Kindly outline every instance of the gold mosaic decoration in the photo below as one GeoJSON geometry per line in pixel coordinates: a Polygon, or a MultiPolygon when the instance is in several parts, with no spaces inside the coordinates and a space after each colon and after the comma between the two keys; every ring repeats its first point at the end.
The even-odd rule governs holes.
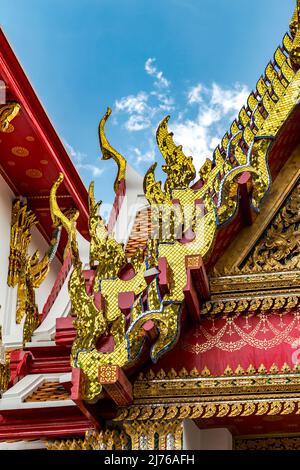
{"type": "Polygon", "coordinates": [[[249,290],[247,283],[256,288],[262,288],[261,281],[266,285],[279,281],[282,288],[288,279],[287,287],[292,287],[291,281],[294,281],[294,286],[299,286],[300,250],[300,218],[299,214],[300,202],[300,182],[298,181],[280,209],[262,235],[254,247],[241,264],[230,269],[225,267],[223,270],[214,269],[211,281],[212,290],[216,292],[221,285],[228,290],[249,290]],[[260,276],[247,276],[247,274],[260,274],[260,276]],[[226,276],[228,276],[228,282],[226,282],[226,276]]]}
{"type": "MultiPolygon", "coordinates": [[[[150,358],[155,362],[178,341],[180,330],[180,320],[186,282],[186,261],[189,256],[207,257],[212,249],[218,228],[232,219],[238,210],[239,192],[238,178],[246,172],[252,175],[252,189],[250,198],[253,209],[257,211],[270,188],[271,182],[268,166],[268,152],[272,143],[298,102],[300,94],[300,71],[296,72],[289,53],[295,49],[299,23],[293,28],[293,37],[286,34],[280,47],[276,50],[273,61],[268,64],[254,91],[215,151],[212,160],[207,160],[200,170],[200,180],[195,190],[191,186],[196,173],[191,158],[184,155],[181,146],[176,146],[168,129],[168,118],[164,119],[158,127],[157,142],[165,161],[163,169],[167,176],[163,190],[155,178],[155,164],[147,171],[144,181],[144,192],[151,207],[156,229],[144,250],[144,254],[136,257],[134,278],[124,281],[119,278],[119,269],[126,266],[127,260],[122,246],[107,233],[104,222],[98,214],[100,204],[95,203],[92,185],[89,192],[90,223],[89,228],[91,240],[90,259],[91,267],[96,271],[92,295],[87,294],[76,238],[75,219],[66,217],[60,210],[56,198],[57,190],[63,179],[63,175],[59,176],[52,189],[50,198],[52,217],[60,221],[68,233],[74,268],[69,285],[72,310],[77,316],[74,324],[78,333],[72,348],[72,366],[82,368],[86,379],[83,395],[86,400],[98,400],[102,389],[98,379],[99,366],[112,364],[127,369],[139,359],[146,340],[143,326],[151,319],[159,333],[150,349],[150,358]],[[152,267],[157,269],[159,257],[167,260],[169,279],[169,292],[161,297],[158,284],[158,273],[151,281],[147,280],[147,273],[152,267]],[[133,292],[134,301],[127,322],[119,307],[119,295],[133,292]],[[111,335],[114,340],[113,352],[104,353],[97,350],[97,340],[111,335]],[[93,295],[100,295],[100,308],[96,307],[93,295]]],[[[104,159],[112,158],[117,162],[119,170],[115,185],[116,192],[120,182],[125,178],[126,161],[108,142],[105,136],[104,126],[111,112],[109,108],[99,125],[100,144],[104,159]]],[[[285,307],[291,300],[282,301],[285,307]]],[[[212,308],[206,303],[207,311],[212,308]]],[[[245,308],[250,306],[244,301],[245,308]]]]}
{"type": "Polygon", "coordinates": [[[25,315],[25,320],[23,332],[23,339],[24,343],[30,341],[33,332],[39,324],[39,314],[35,300],[35,291],[42,283],[45,279],[49,271],[50,263],[54,257],[59,241],[62,228],[58,226],[54,227],[53,237],[48,251],[40,260],[38,250],[32,255],[28,255],[28,250],[31,239],[31,228],[38,223],[34,213],[28,209],[27,204],[18,199],[13,203],[12,212],[10,243],[9,268],[7,281],[8,287],[13,287],[17,286],[17,299],[16,322],[20,323],[25,315]]]}

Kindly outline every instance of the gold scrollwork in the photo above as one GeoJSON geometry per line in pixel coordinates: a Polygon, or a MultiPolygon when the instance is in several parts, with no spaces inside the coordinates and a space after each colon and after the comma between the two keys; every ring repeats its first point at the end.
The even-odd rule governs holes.
{"type": "Polygon", "coordinates": [[[288,199],[271,224],[262,238],[243,264],[242,268],[242,272],[280,271],[289,270],[300,268],[300,217],[299,213],[300,201],[300,184],[298,183],[292,192],[288,199]]]}
{"type": "Polygon", "coordinates": [[[37,224],[37,220],[34,213],[26,207],[28,206],[19,199],[13,203],[12,212],[9,262],[9,266],[7,282],[8,286],[13,287],[17,286],[17,299],[16,322],[20,323],[25,315],[26,316],[23,331],[23,339],[24,343],[30,341],[33,332],[37,327],[39,323],[39,314],[37,306],[35,302],[35,291],[42,283],[45,279],[49,271],[50,263],[54,257],[59,242],[61,230],[60,226],[55,226],[51,243],[49,249],[40,260],[38,250],[32,255],[28,255],[28,250],[31,239],[31,228],[37,224]]]}

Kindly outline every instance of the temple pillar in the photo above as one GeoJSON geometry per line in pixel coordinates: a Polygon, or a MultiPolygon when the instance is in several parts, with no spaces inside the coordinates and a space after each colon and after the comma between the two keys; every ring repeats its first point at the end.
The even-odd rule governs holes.
{"type": "Polygon", "coordinates": [[[183,421],[179,420],[171,421],[157,421],[148,420],[144,421],[137,421],[129,423],[124,423],[124,428],[126,432],[131,438],[132,450],[182,450],[183,421]]]}
{"type": "Polygon", "coordinates": [[[191,419],[185,419],[183,426],[183,450],[232,450],[232,436],[228,429],[223,428],[209,429],[204,430],[199,428],[191,419]]]}

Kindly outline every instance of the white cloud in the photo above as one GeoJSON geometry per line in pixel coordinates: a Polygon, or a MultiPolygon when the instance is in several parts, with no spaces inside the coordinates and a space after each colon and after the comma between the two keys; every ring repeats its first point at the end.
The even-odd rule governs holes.
{"type": "Polygon", "coordinates": [[[196,120],[194,121],[189,119],[182,123],[170,123],[170,127],[174,133],[174,140],[178,145],[182,145],[184,151],[187,156],[193,156],[194,165],[198,169],[205,162],[206,158],[211,156],[211,150],[208,143],[211,139],[208,128],[202,125],[196,120]]]}
{"type": "Polygon", "coordinates": [[[151,119],[149,119],[149,117],[141,115],[133,115],[129,117],[129,118],[125,123],[125,127],[130,131],[140,131],[149,128],[151,125],[151,119]]]}
{"type": "Polygon", "coordinates": [[[212,157],[213,151],[219,143],[225,132],[231,124],[231,121],[240,110],[245,103],[249,94],[249,90],[245,85],[235,84],[232,89],[226,89],[213,82],[211,88],[207,88],[200,84],[191,89],[188,95],[188,104],[198,103],[198,111],[195,119],[188,118],[183,121],[179,119],[173,123],[170,120],[170,127],[174,133],[174,139],[177,144],[181,144],[185,153],[193,156],[195,166],[198,170],[206,159],[212,157]]]}
{"type": "Polygon", "coordinates": [[[154,63],[156,59],[150,58],[145,63],[145,70],[148,75],[152,76],[155,80],[152,88],[149,92],[141,91],[134,95],[133,94],[123,97],[115,102],[116,111],[122,114],[125,118],[123,125],[129,132],[138,132],[153,127],[154,120],[159,114],[161,115],[157,118],[158,122],[163,116],[161,112],[168,113],[175,110],[174,102],[174,98],[170,96],[169,92],[170,82],[164,77],[163,72],[159,71],[154,63]]]}
{"type": "Polygon", "coordinates": [[[75,165],[78,170],[84,170],[90,173],[93,178],[97,178],[97,177],[101,176],[104,170],[95,165],[89,164],[83,162],[87,159],[87,155],[81,152],[76,150],[65,140],[63,140],[64,145],[68,153],[74,162],[75,165]]]}
{"type": "Polygon", "coordinates": [[[115,102],[116,108],[117,111],[122,112],[130,116],[128,118],[125,122],[124,125],[126,129],[132,132],[139,131],[146,129],[151,126],[151,120],[156,110],[148,104],[149,95],[142,91],[135,95],[129,95],[120,99],[115,102]]]}
{"type": "Polygon", "coordinates": [[[76,168],[79,170],[81,169],[89,172],[93,178],[96,178],[101,176],[104,171],[104,169],[100,169],[100,168],[94,165],[90,164],[82,164],[78,163],[80,164],[76,164],[76,168]]]}
{"type": "MultiPolygon", "coordinates": [[[[230,88],[213,82],[210,87],[200,82],[182,92],[185,102],[180,107],[171,93],[171,83],[157,67],[155,58],[148,58],[145,63],[145,72],[154,79],[152,89],[129,95],[116,101],[115,105],[117,110],[122,115],[124,128],[131,132],[141,132],[144,142],[148,140],[151,132],[151,142],[155,142],[155,130],[160,120],[167,114],[171,114],[172,118],[168,127],[173,131],[176,144],[182,145],[185,153],[192,156],[197,170],[205,162],[206,158],[211,158],[214,150],[221,140],[225,132],[230,127],[231,123],[247,100],[249,93],[247,86],[237,83],[230,88]]],[[[149,144],[144,152],[139,149],[139,144],[127,152],[136,157],[135,164],[152,163],[155,159],[154,147],[149,144]]]]}
{"type": "Polygon", "coordinates": [[[65,140],[63,140],[63,143],[69,155],[74,161],[75,163],[79,163],[86,159],[87,157],[87,155],[81,152],[76,150],[65,140]]]}
{"type": "Polygon", "coordinates": [[[150,164],[154,162],[155,160],[155,153],[154,149],[151,149],[147,151],[142,153],[140,149],[138,148],[134,148],[133,151],[135,155],[136,159],[137,160],[135,160],[137,164],[144,163],[150,164]]]}
{"type": "Polygon", "coordinates": [[[202,84],[200,82],[199,84],[191,88],[188,93],[188,103],[190,104],[199,103],[203,102],[202,93],[204,88],[202,84]]]}
{"type": "Polygon", "coordinates": [[[199,124],[200,125],[204,127],[210,127],[214,124],[218,122],[222,118],[222,114],[218,108],[210,107],[207,105],[204,106],[199,108],[199,111],[197,120],[199,124]]]}
{"type": "Polygon", "coordinates": [[[239,84],[235,84],[233,89],[225,89],[213,82],[212,89],[211,104],[220,107],[224,114],[228,114],[229,113],[233,114],[239,112],[242,106],[246,104],[249,93],[248,88],[244,85],[239,84]]]}
{"type": "Polygon", "coordinates": [[[158,91],[153,91],[152,90],[151,95],[157,98],[158,102],[158,109],[168,112],[170,112],[174,110],[175,108],[174,106],[175,102],[174,98],[171,97],[166,94],[157,92],[158,91]]]}
{"type": "Polygon", "coordinates": [[[129,114],[138,113],[136,114],[141,114],[145,113],[148,109],[147,101],[148,101],[148,94],[142,91],[135,95],[129,95],[115,102],[116,109],[119,111],[125,111],[129,113],[129,114]]]}
{"type": "Polygon", "coordinates": [[[209,148],[212,150],[213,150],[218,146],[220,142],[220,138],[216,137],[213,137],[210,142],[209,144],[209,148]]]}
{"type": "Polygon", "coordinates": [[[156,60],[155,58],[148,58],[145,63],[145,70],[147,74],[155,78],[156,78],[156,80],[155,85],[160,88],[169,88],[170,86],[170,82],[164,77],[163,72],[158,70],[155,64],[156,60]]]}

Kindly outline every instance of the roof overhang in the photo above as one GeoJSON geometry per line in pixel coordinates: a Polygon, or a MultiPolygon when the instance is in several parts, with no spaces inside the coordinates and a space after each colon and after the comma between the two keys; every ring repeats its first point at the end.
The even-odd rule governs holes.
{"type": "Polygon", "coordinates": [[[16,196],[20,195],[27,198],[29,208],[35,212],[39,222],[38,227],[47,240],[51,238],[52,226],[49,203],[49,194],[52,185],[61,171],[64,175],[64,181],[60,188],[59,197],[62,209],[75,206],[81,213],[77,223],[78,229],[83,236],[87,237],[88,213],[88,198],[87,191],[65,148],[57,134],[37,96],[0,27],[0,80],[3,80],[6,86],[6,102],[14,101],[20,104],[21,108],[19,113],[12,121],[7,132],[0,132],[0,172],[16,196]]]}

